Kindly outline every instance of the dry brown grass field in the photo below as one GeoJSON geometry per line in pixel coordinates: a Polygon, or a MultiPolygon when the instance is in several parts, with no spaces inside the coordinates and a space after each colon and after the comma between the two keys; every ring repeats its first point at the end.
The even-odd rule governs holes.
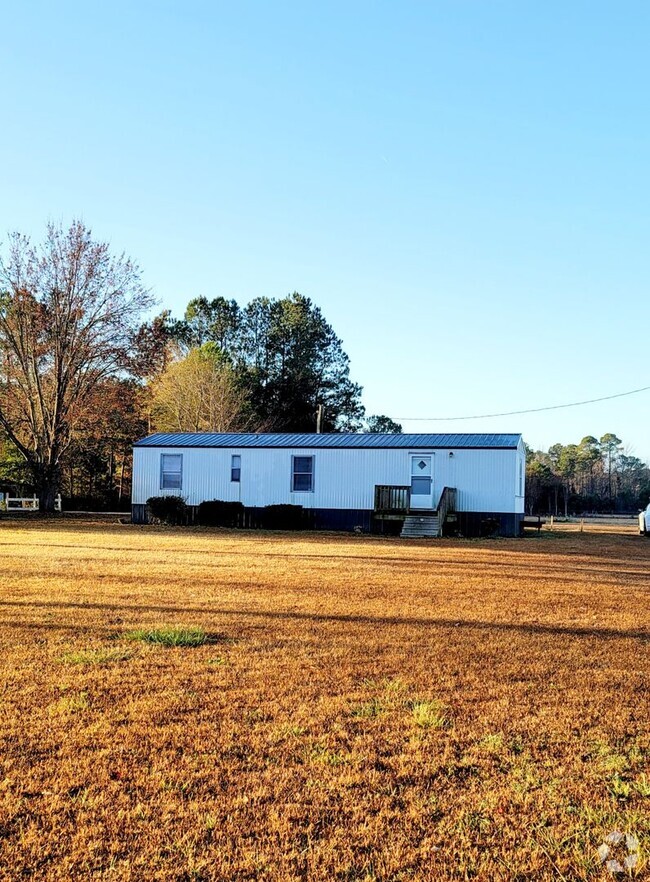
{"type": "Polygon", "coordinates": [[[626,528],[548,531],[521,540],[413,541],[355,536],[263,533],[141,527],[67,521],[0,522],[0,880],[366,880],[580,880],[608,878],[595,850],[614,829],[636,835],[640,843],[635,878],[647,878],[650,810],[649,651],[650,543],[626,528]],[[131,631],[183,624],[203,628],[209,637],[204,645],[168,647],[127,638],[131,631]]]}

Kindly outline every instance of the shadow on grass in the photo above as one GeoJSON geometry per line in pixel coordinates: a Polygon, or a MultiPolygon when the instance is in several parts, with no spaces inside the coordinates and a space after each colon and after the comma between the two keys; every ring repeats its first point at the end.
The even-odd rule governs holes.
{"type": "MultiPolygon", "coordinates": [[[[188,537],[229,539],[236,542],[241,539],[257,541],[261,545],[278,542],[297,544],[308,540],[318,544],[327,543],[371,545],[375,543],[383,547],[455,549],[459,550],[482,549],[501,551],[516,555],[547,556],[550,550],[554,555],[573,557],[600,557],[611,566],[618,563],[629,564],[629,544],[633,543],[637,556],[647,561],[650,542],[644,543],[636,532],[593,533],[568,530],[549,531],[517,538],[441,539],[431,541],[411,540],[373,534],[355,536],[349,533],[322,531],[273,531],[199,527],[158,527],[150,525],[120,525],[78,520],[64,521],[56,519],[24,521],[21,526],[33,527],[36,533],[40,527],[45,536],[53,526],[60,533],[73,533],[78,539],[85,532],[124,539],[125,535],[154,535],[168,537],[188,537]],[[624,557],[613,557],[603,545],[625,543],[624,557]],[[579,543],[579,547],[561,548],[564,543],[579,543]]],[[[119,546],[102,546],[101,550],[123,552],[152,552],[151,547],[119,546]]],[[[84,544],[77,541],[73,543],[39,543],[40,547],[81,549],[84,544]]],[[[345,555],[346,559],[385,560],[384,555],[345,555]]],[[[213,555],[214,549],[194,549],[185,547],[185,553],[213,555]]],[[[239,550],[228,548],[228,555],[250,555],[250,548],[239,550]]],[[[344,555],[299,555],[295,557],[312,557],[337,558],[344,555]]],[[[258,556],[280,557],[293,556],[280,553],[262,553],[258,556]]],[[[19,541],[0,542],[0,546],[21,546],[19,541]]],[[[413,561],[408,557],[391,557],[391,560],[413,561]]],[[[6,527],[17,526],[15,520],[6,527]]],[[[91,546],[93,552],[101,549],[91,546]]]]}
{"type": "MultiPolygon", "coordinates": [[[[298,553],[292,554],[277,552],[256,552],[255,559],[278,559],[288,561],[321,561],[333,563],[345,560],[366,563],[374,567],[397,567],[402,570],[407,567],[418,571],[430,566],[467,569],[467,560],[436,556],[432,557],[383,555],[298,553]]],[[[646,585],[648,573],[647,561],[639,560],[639,569],[630,569],[630,557],[623,558],[603,557],[603,566],[585,566],[571,562],[571,569],[574,574],[568,573],[566,563],[545,564],[541,573],[537,574],[526,573],[526,579],[545,581],[560,573],[564,582],[581,581],[584,574],[598,576],[603,583],[615,585],[620,583],[620,577],[634,577],[642,579],[646,585]]],[[[214,559],[200,562],[202,567],[216,569],[229,569],[233,566],[227,562],[219,562],[218,557],[252,557],[250,548],[234,551],[230,549],[224,552],[211,549],[190,549],[186,548],[174,554],[205,555],[214,559]]],[[[533,559],[528,566],[518,561],[506,560],[502,561],[477,561],[476,572],[502,572],[506,575],[512,570],[512,577],[521,578],[522,568],[540,570],[539,562],[533,559]]],[[[85,562],[96,563],[98,559],[96,552],[102,551],[119,553],[148,553],[157,557],[160,553],[158,549],[120,546],[101,546],[101,548],[88,547],[89,551],[95,552],[86,557],[75,556],[71,562],[77,564],[85,562]]],[[[85,549],[83,545],[39,544],[39,548],[85,549]]],[[[51,576],[51,571],[26,568],[21,571],[22,575],[29,575],[51,576]]],[[[20,547],[21,543],[0,543],[0,547],[11,545],[20,547]]],[[[435,545],[413,547],[434,549],[435,545]]],[[[139,575],[138,580],[146,581],[148,577],[139,575]]]]}
{"type": "MultiPolygon", "coordinates": [[[[331,623],[354,624],[365,626],[440,628],[456,630],[461,629],[481,631],[508,632],[534,636],[550,635],[607,640],[619,640],[630,639],[650,641],[650,629],[613,629],[580,627],[538,623],[486,622],[488,621],[436,618],[384,616],[368,616],[348,614],[330,614],[288,611],[269,611],[238,609],[223,609],[210,606],[202,607],[178,607],[155,605],[115,605],[96,603],[64,603],[52,601],[33,603],[26,601],[1,601],[0,607],[72,610],[104,610],[114,613],[161,613],[171,618],[190,613],[199,615],[247,618],[275,621],[302,621],[326,624],[331,623]]],[[[114,633],[114,628],[49,622],[43,623],[0,620],[0,627],[54,630],[109,630],[114,633]]]]}

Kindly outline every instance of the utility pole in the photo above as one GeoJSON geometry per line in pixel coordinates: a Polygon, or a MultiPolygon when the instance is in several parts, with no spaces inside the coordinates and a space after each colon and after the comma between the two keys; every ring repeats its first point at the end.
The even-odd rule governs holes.
{"type": "Polygon", "coordinates": [[[316,433],[321,435],[322,431],[323,404],[319,404],[317,409],[316,426],[316,433]]]}

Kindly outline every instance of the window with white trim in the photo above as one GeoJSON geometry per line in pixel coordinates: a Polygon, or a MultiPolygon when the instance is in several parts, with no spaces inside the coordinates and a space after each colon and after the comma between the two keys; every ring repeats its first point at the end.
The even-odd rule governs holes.
{"type": "Polygon", "coordinates": [[[314,487],[314,456],[292,456],[292,478],[291,487],[292,491],[305,492],[313,491],[314,487]]]}
{"type": "Polygon", "coordinates": [[[241,455],[231,455],[231,482],[240,482],[241,478],[241,455]]]}
{"type": "Polygon", "coordinates": [[[161,489],[175,489],[180,490],[182,487],[182,454],[161,454],[161,478],[160,485],[161,489]]]}

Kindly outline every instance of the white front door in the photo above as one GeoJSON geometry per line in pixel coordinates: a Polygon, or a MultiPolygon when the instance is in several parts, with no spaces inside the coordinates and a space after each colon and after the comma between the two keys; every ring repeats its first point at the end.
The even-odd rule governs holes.
{"type": "Polygon", "coordinates": [[[410,462],[411,466],[410,471],[411,476],[410,485],[410,507],[413,509],[433,509],[433,504],[432,455],[410,455],[410,462]]]}

